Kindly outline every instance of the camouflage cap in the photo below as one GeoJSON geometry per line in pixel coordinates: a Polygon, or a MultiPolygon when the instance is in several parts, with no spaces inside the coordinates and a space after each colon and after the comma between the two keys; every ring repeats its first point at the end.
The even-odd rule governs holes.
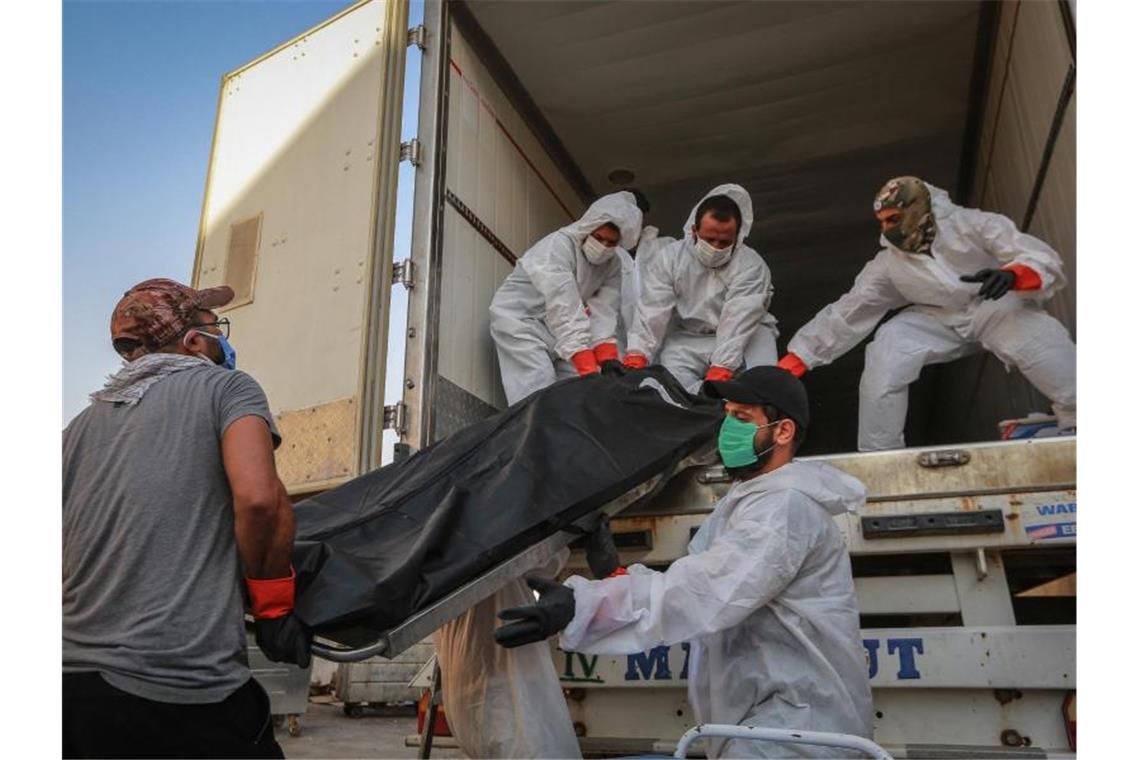
{"type": "Polygon", "coordinates": [[[169,279],[157,278],[138,283],[128,290],[114,308],[110,325],[112,341],[116,351],[128,361],[167,345],[194,323],[196,310],[213,310],[228,303],[235,297],[232,288],[224,285],[200,290],[196,290],[169,279]]]}
{"type": "Polygon", "coordinates": [[[873,206],[876,216],[882,219],[884,211],[895,210],[899,212],[894,224],[884,227],[882,234],[890,243],[906,253],[929,254],[936,235],[936,227],[929,190],[922,180],[913,176],[901,176],[889,180],[876,194],[873,206]]]}

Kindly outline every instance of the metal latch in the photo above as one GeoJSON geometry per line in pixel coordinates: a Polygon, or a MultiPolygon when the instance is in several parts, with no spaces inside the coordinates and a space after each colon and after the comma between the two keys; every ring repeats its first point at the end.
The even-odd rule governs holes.
{"type": "Polygon", "coordinates": [[[860,518],[863,537],[867,539],[938,535],[951,535],[989,533],[1002,533],[1005,529],[1003,512],[1000,508],[966,512],[950,512],[915,514],[887,515],[860,518]]]}
{"type": "Polygon", "coordinates": [[[411,140],[401,143],[400,148],[400,161],[408,161],[414,166],[419,166],[421,162],[421,142],[416,138],[412,138],[411,140]]]}
{"type": "Polygon", "coordinates": [[[700,484],[705,485],[709,485],[717,483],[726,483],[731,482],[732,478],[723,466],[709,466],[702,470],[698,475],[697,479],[700,484]]]}
{"type": "Polygon", "coordinates": [[[405,259],[394,263],[392,273],[392,285],[403,285],[408,291],[414,288],[414,265],[411,259],[405,259]]]}
{"type": "Polygon", "coordinates": [[[917,462],[920,466],[927,468],[935,468],[957,466],[961,466],[969,463],[971,457],[969,451],[958,449],[949,449],[947,450],[927,451],[918,455],[917,462]]]}
{"type": "Polygon", "coordinates": [[[407,46],[410,47],[414,45],[421,50],[426,50],[426,35],[427,37],[426,27],[421,24],[407,30],[407,46]]]}
{"type": "Polygon", "coordinates": [[[392,430],[401,435],[406,432],[407,422],[407,405],[403,402],[399,402],[393,405],[388,405],[384,406],[383,428],[392,430]]]}

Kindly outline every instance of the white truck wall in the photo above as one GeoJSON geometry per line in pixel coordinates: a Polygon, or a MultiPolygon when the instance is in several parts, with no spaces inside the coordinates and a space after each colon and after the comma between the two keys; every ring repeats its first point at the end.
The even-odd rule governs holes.
{"type": "MultiPolygon", "coordinates": [[[[453,25],[447,124],[446,188],[519,258],[539,238],[575,219],[585,209],[579,198],[503,93],[458,27],[453,25]]],[[[445,202],[443,235],[439,335],[439,376],[489,407],[503,408],[507,405],[500,384],[498,363],[489,331],[488,307],[496,290],[513,267],[450,202],[445,202]]],[[[446,414],[437,420],[436,437],[452,430],[446,414]]],[[[441,395],[456,392],[441,384],[441,395]]]]}
{"type": "MultiPolygon", "coordinates": [[[[1023,225],[1068,70],[1074,62],[1066,33],[1060,2],[1008,2],[1000,4],[998,27],[991,66],[970,205],[1006,215],[1019,227],[1023,225]]],[[[1016,371],[1008,372],[999,359],[984,353],[950,365],[939,379],[929,411],[929,427],[945,440],[991,440],[995,434],[994,421],[1022,416],[1032,411],[1051,413],[1050,402],[1016,371]]],[[[1046,309],[1062,322],[1076,338],[1076,92],[1067,104],[1032,221],[1025,231],[1049,243],[1062,257],[1068,285],[1049,302],[1046,309]]]]}
{"type": "MultiPolygon", "coordinates": [[[[980,145],[973,203],[979,207],[1003,213],[1020,225],[1024,219],[1068,68],[1074,63],[1066,36],[1059,3],[1020,2],[1002,4],[980,145]]],[[[1046,241],[1060,253],[1069,285],[1049,304],[1049,311],[1076,333],[1076,100],[1074,95],[1067,106],[1032,223],[1026,231],[1046,241]]]]}
{"type": "Polygon", "coordinates": [[[387,300],[391,277],[391,220],[394,210],[407,3],[376,1],[357,5],[223,78],[194,269],[194,283],[201,288],[226,283],[249,296],[220,311],[233,321],[232,339],[239,352],[240,366],[262,383],[286,443],[277,452],[278,470],[291,492],[314,490],[354,476],[362,469],[363,425],[374,410],[370,399],[382,399],[383,366],[365,368],[370,350],[386,343],[387,300]]]}

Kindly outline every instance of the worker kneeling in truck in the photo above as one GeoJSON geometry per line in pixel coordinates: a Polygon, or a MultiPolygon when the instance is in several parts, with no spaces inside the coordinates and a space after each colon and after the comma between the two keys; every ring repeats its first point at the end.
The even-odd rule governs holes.
{"type": "Polygon", "coordinates": [[[294,534],[292,506],[276,473],[273,450],[280,441],[264,392],[252,377],[235,369],[235,354],[228,341],[228,323],[211,311],[234,299],[229,286],[195,290],[168,279],[152,279],[132,287],[116,305],[111,320],[111,343],[126,362],[63,432],[63,757],[284,757],[273,735],[268,696],[249,670],[240,578],[243,568],[259,646],[269,659],[309,667],[311,637],[293,613],[294,575],[290,564],[294,534]]]}
{"type": "MultiPolygon", "coordinates": [[[[573,575],[562,584],[536,577],[529,582],[540,595],[538,603],[504,611],[499,617],[512,622],[497,629],[495,638],[506,648],[540,640],[560,631],[562,650],[605,655],[633,654],[663,645],[691,642],[688,696],[698,722],[838,732],[872,737],[872,700],[849,556],[833,516],[858,509],[867,494],[860,481],[824,463],[792,461],[808,425],[808,399],[802,384],[788,372],[773,366],[750,368],[734,380],[704,383],[705,393],[727,400],[719,441],[720,456],[735,481],[689,543],[689,553],[661,573],[635,564],[624,574],[593,582],[573,575]]],[[[801,752],[828,757],[826,750],[760,742],[708,738],[709,757],[785,757],[801,752]]]]}
{"type": "Polygon", "coordinates": [[[642,368],[656,357],[690,392],[697,392],[703,380],[725,380],[745,367],[776,364],[776,319],[767,311],[773,292],[769,268],[757,252],[743,243],[754,221],[750,195],[738,184],[723,184],[710,191],[690,213],[680,239],[657,249],[642,271],[641,295],[629,334],[625,366],[642,368]]]}
{"type": "Polygon", "coordinates": [[[496,292],[490,307],[490,330],[498,355],[503,386],[508,404],[513,404],[563,377],[596,373],[604,362],[620,362],[616,337],[623,271],[616,249],[637,246],[642,216],[630,192],[618,192],[598,198],[579,220],[542,238],[519,259],[515,268],[496,292]]]}
{"type": "Polygon", "coordinates": [[[905,176],[889,180],[876,196],[873,209],[882,229],[880,252],[866,264],[847,293],[823,309],[790,340],[788,353],[778,363],[798,376],[835,360],[868,336],[888,311],[908,307],[880,326],[875,338],[866,348],[864,369],[859,389],[858,448],[863,451],[903,448],[909,387],[925,365],[952,361],[984,349],[993,353],[1008,366],[1014,366],[1052,402],[1060,432],[1076,431],[1076,348],[1064,326],[1042,309],[1041,304],[1066,284],[1059,255],[1043,241],[1019,231],[1007,216],[954,205],[946,192],[915,177],[905,176]]]}

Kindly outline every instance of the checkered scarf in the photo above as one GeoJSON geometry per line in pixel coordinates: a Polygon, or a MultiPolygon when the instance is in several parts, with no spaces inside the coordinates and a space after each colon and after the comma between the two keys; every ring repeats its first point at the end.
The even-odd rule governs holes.
{"type": "Polygon", "coordinates": [[[183,370],[201,366],[203,362],[213,364],[204,357],[167,353],[151,353],[129,362],[125,362],[117,372],[109,376],[103,388],[90,394],[89,398],[94,402],[121,403],[131,406],[137,403],[153,384],[165,377],[183,370]]]}

